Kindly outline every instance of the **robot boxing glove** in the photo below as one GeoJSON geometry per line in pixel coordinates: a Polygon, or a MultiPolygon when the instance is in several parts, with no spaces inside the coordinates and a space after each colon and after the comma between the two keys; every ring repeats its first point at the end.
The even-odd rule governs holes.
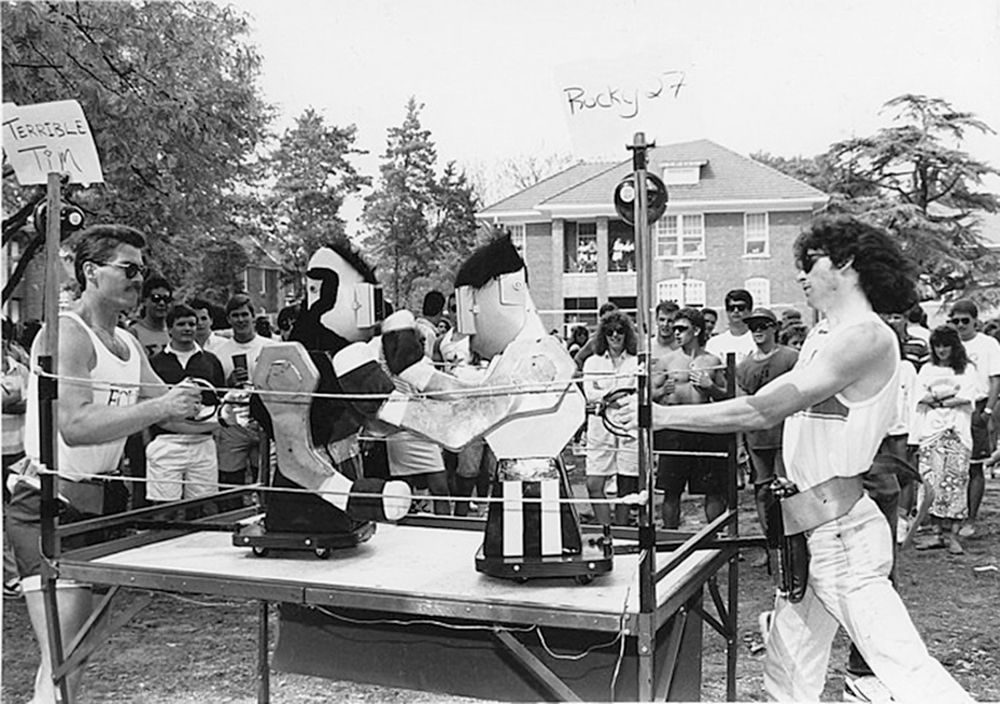
{"type": "Polygon", "coordinates": [[[421,361],[424,356],[424,342],[418,330],[408,328],[384,332],[382,338],[382,345],[387,365],[391,372],[398,375],[404,370],[421,361]]]}
{"type": "Polygon", "coordinates": [[[358,520],[397,521],[407,515],[411,502],[411,490],[406,482],[397,480],[387,481],[375,478],[367,478],[361,477],[354,482],[347,504],[347,514],[358,520]]]}
{"type": "Polygon", "coordinates": [[[356,394],[360,397],[351,401],[352,406],[367,419],[376,418],[379,410],[385,401],[385,396],[394,391],[394,384],[379,364],[372,348],[367,343],[357,342],[347,346],[333,356],[333,367],[342,389],[349,394],[356,394]],[[374,398],[364,398],[370,395],[374,398]]]}

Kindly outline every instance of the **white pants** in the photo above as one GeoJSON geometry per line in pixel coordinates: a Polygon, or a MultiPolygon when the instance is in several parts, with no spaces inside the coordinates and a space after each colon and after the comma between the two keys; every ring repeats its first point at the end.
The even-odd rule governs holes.
{"type": "Polygon", "coordinates": [[[215,442],[212,435],[164,434],[156,437],[146,446],[147,476],[146,498],[151,501],[175,501],[200,497],[218,493],[218,462],[215,442]]]}
{"type": "Polygon", "coordinates": [[[972,702],[971,697],[928,652],[901,599],[888,580],[893,555],[889,526],[874,502],[865,494],[847,514],[814,530],[809,537],[810,575],[804,599],[795,605],[779,597],[767,644],[764,683],[769,695],[779,701],[818,701],[824,687],[831,646],[839,625],[843,626],[879,679],[899,702],[972,702]]]}

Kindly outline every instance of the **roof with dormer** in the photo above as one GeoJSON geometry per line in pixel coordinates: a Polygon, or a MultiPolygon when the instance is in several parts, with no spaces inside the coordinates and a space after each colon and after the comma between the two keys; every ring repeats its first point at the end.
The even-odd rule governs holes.
{"type": "MultiPolygon", "coordinates": [[[[674,205],[742,205],[756,203],[799,205],[806,209],[820,205],[828,199],[825,193],[778,170],[728,149],[710,140],[701,140],[658,146],[648,150],[647,170],[662,177],[664,168],[669,164],[680,166],[700,164],[700,176],[696,184],[668,185],[669,202],[674,205]]],[[[579,163],[484,209],[477,215],[482,219],[551,214],[562,212],[582,213],[592,209],[594,216],[612,211],[614,188],[633,171],[631,158],[615,163],[579,163]]]]}

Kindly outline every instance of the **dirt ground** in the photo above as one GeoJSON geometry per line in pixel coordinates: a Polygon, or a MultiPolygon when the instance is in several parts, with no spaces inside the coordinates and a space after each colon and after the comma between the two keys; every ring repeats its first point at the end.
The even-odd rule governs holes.
{"type": "MultiPolygon", "coordinates": [[[[115,633],[89,663],[81,698],[81,703],[130,702],[157,704],[250,703],[256,701],[256,602],[160,593],[130,624],[115,633]]],[[[987,492],[981,513],[979,536],[966,542],[967,554],[954,557],[941,550],[918,552],[911,549],[899,557],[899,589],[929,649],[978,701],[1000,701],[1000,542],[1000,476],[991,479],[987,471],[987,492]]],[[[423,704],[431,702],[468,703],[479,700],[272,672],[271,702],[337,702],[347,704],[423,704]]],[[[739,622],[740,641],[737,674],[737,696],[740,701],[764,700],[762,684],[763,651],[758,652],[757,615],[773,601],[770,579],[763,568],[751,566],[758,553],[749,549],[740,565],[739,622]]],[[[27,702],[36,663],[35,647],[23,600],[7,600],[3,603],[2,702],[27,702]]],[[[704,639],[702,700],[725,700],[725,643],[719,635],[705,626],[704,639]]],[[[847,644],[842,633],[836,641],[823,700],[840,701],[847,644]]],[[[758,532],[748,491],[741,492],[741,533],[758,532]]],[[[702,523],[700,502],[684,500],[685,529],[695,529],[702,523]]],[[[277,628],[277,619],[272,615],[272,639],[277,628]]],[[[580,467],[571,472],[579,479],[580,467]]]]}

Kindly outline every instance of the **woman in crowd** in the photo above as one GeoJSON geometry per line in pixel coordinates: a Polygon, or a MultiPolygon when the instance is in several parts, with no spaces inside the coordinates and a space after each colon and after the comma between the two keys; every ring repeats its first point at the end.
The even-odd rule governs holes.
{"type": "MultiPolygon", "coordinates": [[[[622,388],[634,388],[636,382],[637,364],[636,349],[638,340],[630,317],[616,310],[603,315],[595,339],[595,353],[586,360],[583,367],[583,387],[588,403],[599,403],[609,392],[622,388]]],[[[605,486],[610,477],[616,477],[618,497],[638,492],[638,463],[636,441],[632,438],[615,435],[606,428],[601,417],[589,414],[587,432],[586,481],[589,497],[598,502],[594,504],[594,513],[598,522],[604,525],[611,525],[611,513],[607,504],[601,501],[607,498],[605,486]]],[[[615,523],[627,524],[629,507],[625,505],[617,505],[615,512],[615,523]]]]}
{"type": "Polygon", "coordinates": [[[577,325],[572,328],[570,339],[567,346],[570,355],[575,356],[578,351],[586,344],[589,338],[589,333],[586,327],[582,325],[577,325]]]}
{"type": "Polygon", "coordinates": [[[934,534],[930,541],[918,545],[917,549],[947,548],[951,554],[963,554],[964,550],[958,539],[958,530],[967,513],[966,490],[972,446],[971,429],[972,401],[975,397],[975,376],[967,372],[969,363],[965,348],[954,328],[942,326],[935,329],[930,335],[930,364],[925,364],[918,374],[915,396],[918,401],[911,442],[919,445],[919,471],[923,480],[922,513],[928,513],[932,520],[934,534]]]}

